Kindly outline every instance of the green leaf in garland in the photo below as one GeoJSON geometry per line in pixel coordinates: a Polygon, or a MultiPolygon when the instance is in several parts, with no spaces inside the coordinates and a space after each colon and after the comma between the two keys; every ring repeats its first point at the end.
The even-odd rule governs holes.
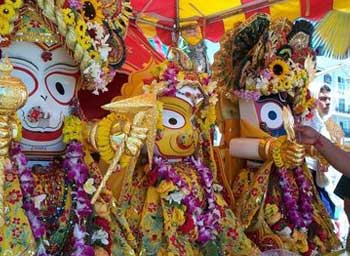
{"type": "Polygon", "coordinates": [[[62,226],[53,233],[50,239],[50,244],[54,244],[58,246],[59,246],[60,249],[64,244],[67,239],[68,235],[69,235],[70,231],[69,227],[65,226],[62,226]]]}
{"type": "Polygon", "coordinates": [[[219,241],[208,241],[205,245],[203,249],[203,255],[206,256],[220,256],[224,255],[222,251],[221,245],[219,241]]]}

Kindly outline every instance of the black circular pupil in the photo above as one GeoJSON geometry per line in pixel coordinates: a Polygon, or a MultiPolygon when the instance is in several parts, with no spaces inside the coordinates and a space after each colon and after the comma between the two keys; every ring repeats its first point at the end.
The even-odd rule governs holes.
{"type": "Polygon", "coordinates": [[[177,124],[177,120],[175,118],[171,118],[170,117],[169,122],[171,125],[176,125],[177,124]]]}
{"type": "Polygon", "coordinates": [[[91,2],[85,2],[84,5],[84,16],[90,19],[92,19],[96,16],[96,12],[94,7],[91,2]]]}
{"type": "Polygon", "coordinates": [[[7,13],[8,15],[9,11],[8,9],[4,9],[3,11],[6,15],[7,13]]]}
{"type": "Polygon", "coordinates": [[[271,120],[275,120],[277,117],[277,116],[276,112],[272,111],[270,111],[268,112],[268,116],[271,120]]]}
{"type": "Polygon", "coordinates": [[[279,64],[275,64],[273,67],[273,73],[277,75],[281,75],[283,72],[283,67],[279,64]]]}
{"type": "Polygon", "coordinates": [[[56,85],[56,90],[57,90],[59,94],[64,95],[65,91],[63,86],[60,82],[56,82],[55,87],[56,85]]]}

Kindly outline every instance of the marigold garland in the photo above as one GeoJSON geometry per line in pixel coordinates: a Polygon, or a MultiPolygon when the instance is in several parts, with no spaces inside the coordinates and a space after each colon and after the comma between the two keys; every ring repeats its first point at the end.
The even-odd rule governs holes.
{"type": "Polygon", "coordinates": [[[124,115],[118,114],[113,112],[101,120],[98,124],[98,128],[96,136],[97,138],[97,144],[101,157],[106,163],[110,163],[113,158],[115,154],[115,151],[112,146],[110,137],[112,133],[112,131],[113,125],[119,122],[128,120],[126,119],[128,118],[124,115]]]}
{"type": "Polygon", "coordinates": [[[64,120],[63,135],[63,142],[67,144],[69,142],[75,140],[82,142],[83,140],[82,132],[83,130],[82,122],[78,117],[71,115],[70,116],[66,116],[64,120]]]}
{"type": "Polygon", "coordinates": [[[10,0],[6,0],[1,4],[0,5],[0,37],[1,39],[1,35],[6,35],[10,34],[13,29],[14,25],[14,22],[19,13],[19,9],[21,8],[23,4],[22,0],[16,0],[14,1],[10,0]]]}
{"type": "MultiPolygon", "coordinates": [[[[94,95],[107,90],[106,85],[111,81],[115,74],[115,68],[122,63],[123,58],[117,60],[111,57],[116,55],[115,51],[124,51],[123,47],[120,43],[125,34],[129,18],[132,14],[132,8],[129,0],[114,2],[110,3],[93,0],[77,0],[53,1],[45,0],[27,1],[23,8],[23,15],[21,8],[23,4],[22,0],[6,0],[0,4],[0,43],[8,45],[13,37],[17,40],[35,42],[42,42],[50,44],[57,41],[66,47],[71,53],[75,61],[79,63],[81,72],[83,79],[83,87],[93,90],[94,95]],[[23,22],[23,26],[20,21],[24,21],[24,17],[28,18],[27,13],[38,14],[39,19],[43,19],[46,24],[49,29],[44,32],[37,29],[34,33],[30,22],[23,22]],[[21,29],[20,33],[16,33],[15,29],[21,29]],[[14,26],[18,23],[21,26],[14,26]],[[46,35],[51,32],[51,36],[46,35]],[[115,46],[120,44],[119,48],[115,46]]],[[[123,56],[123,52],[119,55],[123,56]]]]}

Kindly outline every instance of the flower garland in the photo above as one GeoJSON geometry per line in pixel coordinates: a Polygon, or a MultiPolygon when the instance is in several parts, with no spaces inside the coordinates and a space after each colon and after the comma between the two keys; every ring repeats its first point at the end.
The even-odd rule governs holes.
{"type": "MultiPolygon", "coordinates": [[[[125,35],[128,24],[128,20],[132,13],[131,4],[129,0],[119,1],[110,1],[104,2],[93,0],[65,0],[58,3],[49,1],[28,1],[27,5],[32,4],[37,7],[35,15],[41,16],[49,21],[50,24],[45,24],[51,29],[47,32],[53,35],[57,34],[61,36],[62,44],[67,46],[75,60],[80,66],[84,86],[89,89],[93,90],[94,94],[107,91],[107,86],[112,80],[116,73],[115,69],[119,67],[123,60],[124,51],[122,42],[125,35]]],[[[36,29],[32,27],[32,22],[24,22],[24,27],[21,32],[16,34],[18,28],[15,24],[26,15],[20,15],[21,8],[23,5],[23,0],[5,0],[0,2],[0,44],[8,45],[12,39],[13,33],[17,40],[36,42],[46,37],[52,39],[43,33],[42,28],[36,29]]]]}
{"type": "MultiPolygon", "coordinates": [[[[143,86],[144,92],[152,93],[156,93],[160,96],[174,96],[178,93],[179,89],[185,85],[190,84],[194,86],[196,85],[202,89],[209,98],[209,103],[214,105],[217,101],[217,96],[215,92],[217,85],[216,81],[212,81],[210,75],[206,73],[196,73],[192,71],[183,71],[176,63],[172,62],[169,63],[165,62],[155,67],[152,72],[155,78],[150,85],[147,84],[143,86]]],[[[197,97],[194,94],[193,97],[197,97]]]]}
{"type": "Polygon", "coordinates": [[[151,172],[163,180],[170,181],[177,186],[177,188],[185,194],[179,198],[186,207],[186,216],[189,216],[196,226],[198,231],[198,239],[201,245],[205,245],[209,240],[214,240],[219,233],[220,229],[221,212],[215,200],[213,177],[211,170],[203,164],[203,162],[199,159],[197,160],[193,157],[186,158],[183,162],[196,170],[199,175],[201,184],[204,192],[205,197],[204,200],[207,204],[205,208],[203,208],[200,200],[190,188],[186,181],[177,173],[175,168],[164,158],[157,156],[154,159],[153,169],[151,172]]]}
{"type": "Polygon", "coordinates": [[[15,167],[18,175],[23,196],[23,207],[25,211],[32,228],[33,234],[35,239],[39,239],[43,237],[46,233],[46,226],[41,222],[39,209],[36,207],[33,199],[34,187],[35,182],[30,169],[27,166],[27,160],[25,156],[21,151],[20,144],[18,143],[12,143],[10,150],[11,162],[14,166],[9,166],[9,168],[15,167]]]}
{"type": "MultiPolygon", "coordinates": [[[[86,243],[87,231],[88,227],[84,220],[89,217],[93,210],[90,201],[90,197],[84,189],[84,185],[88,179],[88,167],[82,162],[84,154],[81,143],[77,142],[72,142],[68,145],[66,155],[63,166],[67,173],[67,179],[72,189],[72,207],[69,219],[69,224],[73,229],[73,239],[72,244],[74,248],[71,255],[75,256],[82,255],[90,256],[95,255],[93,247],[86,243]]],[[[10,153],[13,166],[7,167],[16,169],[18,175],[23,196],[23,206],[32,229],[34,237],[38,242],[38,248],[37,255],[42,256],[51,255],[47,250],[46,245],[50,246],[50,241],[46,241],[47,231],[48,231],[40,215],[40,204],[37,204],[34,194],[34,188],[35,182],[31,170],[27,166],[27,160],[25,156],[22,152],[19,143],[12,143],[10,153]]],[[[111,242],[105,238],[108,233],[102,228],[96,233],[92,243],[98,243],[107,244],[111,242]],[[95,237],[99,233],[104,234],[104,236],[95,237]]]]}
{"type": "Polygon", "coordinates": [[[4,0],[6,1],[1,1],[0,8],[0,45],[1,43],[1,35],[5,35],[10,34],[14,26],[14,22],[17,16],[18,16],[19,10],[22,6],[24,1],[20,0],[4,0]]]}
{"type": "MultiPolygon", "coordinates": [[[[78,142],[71,142],[68,146],[66,156],[63,165],[67,172],[67,179],[72,188],[72,206],[70,219],[73,223],[74,228],[73,237],[74,251],[71,255],[83,255],[90,256],[94,255],[93,248],[85,243],[86,228],[81,220],[86,219],[92,212],[92,207],[89,195],[84,191],[83,186],[88,178],[88,169],[82,160],[83,156],[82,145],[78,142]]],[[[34,186],[35,182],[31,171],[27,166],[27,160],[25,156],[21,151],[20,144],[18,143],[13,143],[10,152],[12,162],[17,168],[21,189],[24,196],[23,207],[25,210],[35,238],[39,243],[37,255],[43,256],[50,255],[45,248],[47,231],[46,227],[40,217],[40,206],[37,205],[34,200],[34,186]]]]}
{"type": "MultiPolygon", "coordinates": [[[[216,116],[215,106],[218,100],[217,94],[215,90],[217,86],[216,82],[211,80],[210,74],[204,73],[195,73],[191,71],[185,71],[180,68],[176,62],[165,62],[152,69],[152,73],[155,78],[150,85],[144,85],[143,88],[144,92],[149,93],[155,93],[159,96],[176,96],[182,93],[180,90],[183,86],[189,85],[195,88],[199,88],[202,93],[196,94],[192,94],[188,92],[184,93],[184,96],[191,99],[195,109],[198,98],[204,96],[204,104],[201,108],[199,122],[202,129],[208,131],[215,124],[216,116]]],[[[162,137],[163,124],[162,111],[162,107],[157,103],[158,114],[157,133],[157,140],[162,137]]]]}
{"type": "Polygon", "coordinates": [[[312,187],[310,182],[304,175],[302,167],[298,167],[293,170],[295,179],[298,187],[299,195],[299,200],[297,201],[293,195],[292,186],[287,173],[289,171],[285,168],[278,168],[279,179],[279,183],[283,192],[283,199],[285,207],[287,211],[287,216],[290,222],[294,227],[307,229],[312,222],[313,211],[312,202],[312,187]]]}

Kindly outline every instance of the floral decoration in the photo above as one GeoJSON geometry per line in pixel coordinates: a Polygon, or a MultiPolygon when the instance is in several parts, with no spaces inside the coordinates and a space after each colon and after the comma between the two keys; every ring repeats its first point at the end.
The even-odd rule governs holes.
{"type": "Polygon", "coordinates": [[[187,164],[197,171],[200,177],[200,182],[203,188],[205,196],[204,201],[207,205],[203,207],[203,203],[196,195],[195,191],[191,191],[188,183],[176,171],[174,167],[161,157],[155,156],[152,172],[157,174],[158,179],[161,179],[158,188],[158,192],[164,197],[166,197],[169,203],[181,205],[182,204],[186,206],[186,210],[184,213],[180,210],[176,211],[179,213],[173,218],[177,218],[178,223],[184,223],[179,228],[180,231],[188,233],[195,228],[198,233],[198,241],[204,246],[208,241],[216,239],[221,229],[220,222],[222,216],[220,208],[215,199],[214,184],[212,172],[208,167],[206,167],[200,159],[196,159],[192,156],[184,160],[184,163],[187,164]]]}
{"type": "MultiPolygon", "coordinates": [[[[116,54],[116,51],[124,51],[124,49],[116,49],[125,33],[129,18],[132,13],[131,5],[129,0],[102,2],[94,0],[67,0],[59,5],[53,5],[45,4],[45,1],[32,1],[27,4],[34,4],[39,17],[42,16],[47,23],[50,20],[48,27],[55,31],[46,31],[52,35],[59,34],[63,38],[60,43],[64,44],[71,51],[74,58],[80,65],[83,81],[83,86],[92,90],[94,94],[99,94],[100,91],[107,91],[107,84],[114,78],[116,65],[119,65],[122,58],[115,63],[114,57],[121,53],[116,54]]],[[[16,32],[14,24],[19,19],[27,19],[26,15],[19,15],[20,9],[23,5],[22,0],[5,0],[0,6],[0,43],[5,42],[9,43],[13,34],[16,32]]],[[[26,28],[21,28],[20,33],[14,37],[19,40],[30,40],[34,42],[45,40],[42,36],[43,32],[41,26],[43,25],[36,20],[23,23],[26,28]]],[[[49,41],[52,43],[52,36],[49,41]]]]}
{"type": "MultiPolygon", "coordinates": [[[[91,198],[90,194],[93,190],[93,179],[89,177],[88,169],[83,160],[84,155],[82,143],[73,140],[68,143],[62,167],[65,169],[67,181],[71,188],[72,205],[69,216],[68,224],[67,228],[73,227],[73,239],[72,243],[74,249],[70,255],[95,255],[93,245],[96,242],[103,245],[110,246],[109,234],[102,228],[96,224],[97,231],[92,233],[92,237],[86,232],[89,227],[86,221],[93,212],[93,208],[91,204],[91,198]]],[[[38,243],[38,251],[37,255],[42,256],[51,255],[51,245],[55,245],[56,241],[49,240],[55,235],[48,236],[46,225],[40,211],[40,202],[37,202],[38,196],[35,195],[35,182],[30,168],[27,167],[27,160],[25,156],[21,151],[20,144],[13,142],[11,148],[10,153],[13,166],[18,172],[21,190],[24,196],[23,206],[32,229],[34,237],[38,243]]],[[[61,212],[58,206],[56,215],[61,212]]],[[[55,231],[60,233],[60,230],[55,231]]]]}
{"type": "Polygon", "coordinates": [[[294,24],[285,18],[278,19],[271,21],[269,16],[265,14],[256,14],[233,30],[226,33],[221,42],[221,50],[216,54],[213,66],[213,77],[217,80],[219,84],[224,86],[228,98],[232,98],[232,95],[243,99],[256,101],[261,96],[267,96],[271,94],[285,93],[289,95],[292,100],[292,107],[295,115],[307,115],[314,105],[314,100],[308,92],[308,86],[310,81],[313,77],[315,70],[314,53],[310,46],[310,40],[313,28],[311,24],[304,21],[296,21],[294,24]]]}
{"type": "Polygon", "coordinates": [[[13,29],[14,25],[14,23],[19,14],[19,10],[22,6],[23,4],[22,0],[13,0],[15,1],[9,0],[4,0],[0,5],[0,45],[1,43],[1,36],[10,34],[13,29]]]}
{"type": "MultiPolygon", "coordinates": [[[[183,86],[188,85],[199,88],[203,92],[199,95],[185,95],[188,97],[194,102],[200,97],[204,95],[207,97],[204,102],[205,106],[201,108],[200,121],[201,128],[207,131],[214,124],[216,119],[215,112],[215,107],[217,100],[217,95],[215,90],[217,86],[217,83],[211,79],[210,75],[206,73],[196,73],[192,71],[188,71],[181,69],[177,63],[173,62],[165,62],[153,68],[152,73],[155,78],[151,84],[146,84],[143,88],[145,93],[155,93],[159,96],[175,96],[183,86]]],[[[157,128],[158,132],[157,134],[160,138],[162,129],[161,106],[158,106],[158,112],[159,114],[157,128]]],[[[195,108],[197,104],[193,104],[195,108]]]]}
{"type": "Polygon", "coordinates": [[[284,205],[286,206],[287,216],[292,228],[302,228],[307,229],[312,222],[313,211],[312,202],[313,193],[312,190],[312,186],[309,180],[305,176],[302,167],[297,167],[294,171],[295,175],[295,179],[298,187],[299,195],[299,201],[296,200],[292,190],[292,185],[288,177],[286,168],[282,168],[278,169],[279,179],[280,177],[279,183],[283,192],[283,197],[284,205]]]}

